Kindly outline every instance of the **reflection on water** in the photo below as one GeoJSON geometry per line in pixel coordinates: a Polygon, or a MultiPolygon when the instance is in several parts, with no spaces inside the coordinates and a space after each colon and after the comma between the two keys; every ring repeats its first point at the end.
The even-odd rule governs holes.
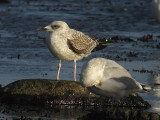
{"type": "Polygon", "coordinates": [[[68,106],[62,105],[64,106],[55,106],[52,108],[44,108],[46,109],[41,108],[31,107],[27,107],[27,106],[22,108],[20,107],[15,107],[17,106],[10,108],[4,108],[6,107],[0,108],[4,111],[3,112],[4,113],[0,113],[0,119],[8,119],[6,120],[21,119],[23,118],[35,120],[41,119],[46,120],[64,120],[62,119],[69,120],[77,120],[77,118],[80,118],[85,115],[89,113],[89,110],[93,109],[93,107],[85,107],[85,108],[78,106],[68,106]],[[6,109],[8,113],[4,112],[6,109]]]}

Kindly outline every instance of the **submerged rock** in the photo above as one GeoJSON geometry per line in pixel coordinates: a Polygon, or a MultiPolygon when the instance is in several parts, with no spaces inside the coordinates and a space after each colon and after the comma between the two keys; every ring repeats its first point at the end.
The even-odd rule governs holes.
{"type": "Polygon", "coordinates": [[[104,106],[125,107],[144,108],[148,108],[151,107],[149,103],[145,101],[139,96],[129,96],[125,98],[118,100],[116,100],[110,97],[106,98],[103,98],[89,92],[84,88],[81,86],[79,82],[61,80],[57,81],[57,80],[37,79],[28,79],[24,80],[19,80],[8,85],[2,88],[2,92],[0,96],[0,101],[1,103],[10,104],[31,105],[44,105],[42,106],[49,105],[71,105],[92,106],[104,106]]]}

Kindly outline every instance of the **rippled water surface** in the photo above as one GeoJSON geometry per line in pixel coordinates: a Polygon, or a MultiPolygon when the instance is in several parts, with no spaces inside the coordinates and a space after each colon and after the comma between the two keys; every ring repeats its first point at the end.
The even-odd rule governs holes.
{"type": "MultiPolygon", "coordinates": [[[[94,57],[102,57],[111,59],[116,61],[127,69],[137,81],[153,86],[158,80],[155,81],[155,77],[160,73],[160,50],[157,46],[160,42],[160,32],[159,34],[160,24],[152,17],[150,5],[151,0],[112,0],[112,3],[104,0],[66,0],[20,0],[12,0],[10,4],[0,4],[0,68],[0,84],[4,86],[18,79],[31,78],[45,78],[54,79],[56,78],[58,61],[48,50],[43,42],[45,36],[45,32],[40,32],[36,31],[36,28],[47,25],[56,20],[62,20],[68,23],[70,27],[83,32],[91,36],[95,36],[101,38],[105,37],[106,39],[113,36],[117,36],[129,37],[135,41],[133,42],[129,42],[121,41],[111,44],[106,48],[100,51],[95,52],[87,58],[77,62],[77,79],[79,79],[79,73],[84,62],[94,57]],[[148,34],[153,34],[154,41],[148,42],[142,42],[137,39],[148,34]],[[136,57],[127,55],[131,52],[139,53],[136,57]],[[147,72],[139,72],[143,70],[147,72]]],[[[159,101],[160,97],[158,89],[152,93],[142,94],[143,97],[151,103],[153,107],[151,110],[160,113],[160,106],[159,101]]],[[[62,62],[62,67],[60,77],[62,79],[69,80],[73,80],[73,62],[66,62],[62,62]]]]}

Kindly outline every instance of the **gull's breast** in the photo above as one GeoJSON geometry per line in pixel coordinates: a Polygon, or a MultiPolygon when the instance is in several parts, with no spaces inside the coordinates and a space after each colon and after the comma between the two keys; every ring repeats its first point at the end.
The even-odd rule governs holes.
{"type": "Polygon", "coordinates": [[[75,60],[79,60],[86,56],[85,54],[77,54],[70,49],[67,43],[67,38],[62,36],[54,35],[52,33],[51,37],[47,38],[46,41],[47,46],[50,51],[53,55],[59,59],[66,61],[75,60]]]}

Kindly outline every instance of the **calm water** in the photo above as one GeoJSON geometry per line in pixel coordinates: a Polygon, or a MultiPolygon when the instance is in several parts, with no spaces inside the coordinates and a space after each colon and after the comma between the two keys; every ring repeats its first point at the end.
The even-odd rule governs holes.
{"type": "MultiPolygon", "coordinates": [[[[42,41],[45,37],[45,32],[37,32],[36,28],[47,25],[56,20],[62,20],[68,23],[70,27],[83,32],[91,36],[102,37],[108,38],[117,35],[131,37],[136,42],[120,42],[112,44],[103,50],[94,53],[88,57],[82,60],[77,62],[77,79],[79,79],[79,73],[84,62],[94,57],[103,57],[115,60],[127,69],[137,81],[148,84],[152,86],[156,82],[154,76],[160,74],[160,49],[154,47],[160,42],[159,35],[160,24],[152,17],[150,6],[151,0],[113,0],[112,4],[104,0],[91,0],[93,1],[82,0],[78,1],[74,0],[46,0],[48,1],[40,0],[35,0],[28,2],[25,0],[12,0],[11,4],[0,4],[0,67],[0,84],[4,86],[18,79],[31,78],[47,78],[52,79],[56,78],[58,61],[48,50],[42,41]],[[141,42],[136,39],[146,34],[153,34],[156,41],[154,42],[141,42]],[[138,57],[129,57],[126,55],[130,52],[139,52],[138,57]],[[144,70],[153,71],[153,73],[148,72],[144,73],[137,72],[134,70],[144,70]],[[127,61],[119,61],[116,57],[127,58],[127,61]]],[[[158,89],[152,93],[142,94],[145,100],[149,101],[153,106],[152,110],[160,113],[160,105],[159,101],[160,97],[158,89]]],[[[73,80],[73,62],[66,62],[62,62],[62,67],[60,77],[62,79],[73,80]]]]}

